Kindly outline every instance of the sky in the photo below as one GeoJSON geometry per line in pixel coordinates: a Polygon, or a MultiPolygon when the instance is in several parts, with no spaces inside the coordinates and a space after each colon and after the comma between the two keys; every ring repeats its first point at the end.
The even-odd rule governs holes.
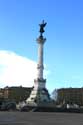
{"type": "Polygon", "coordinates": [[[28,87],[33,86],[34,82],[34,80],[37,76],[37,71],[36,67],[38,58],[38,45],[36,41],[36,40],[39,36],[39,25],[42,21],[44,19],[47,23],[45,30],[44,36],[46,39],[46,41],[44,45],[44,66],[45,64],[44,76],[47,80],[46,87],[48,88],[49,92],[52,92],[55,88],[78,87],[83,87],[83,0],[0,0],[0,87],[11,86],[18,86],[20,85],[28,87]]]}

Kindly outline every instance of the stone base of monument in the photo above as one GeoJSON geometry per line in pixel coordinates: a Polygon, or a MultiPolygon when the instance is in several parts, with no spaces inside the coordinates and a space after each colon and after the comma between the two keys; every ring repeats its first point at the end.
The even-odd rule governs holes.
{"type": "Polygon", "coordinates": [[[45,88],[39,88],[37,89],[34,87],[30,95],[30,96],[26,101],[26,102],[25,106],[21,107],[21,111],[47,111],[48,110],[49,112],[49,109],[52,110],[50,109],[55,108],[55,104],[52,99],[51,99],[47,89],[45,88]]]}
{"type": "Polygon", "coordinates": [[[41,106],[47,106],[48,103],[50,105],[52,101],[49,94],[47,89],[45,88],[39,88],[37,89],[34,87],[30,95],[30,97],[26,100],[26,104],[29,106],[36,106],[34,107],[41,106]]]}
{"type": "Polygon", "coordinates": [[[25,106],[21,107],[21,110],[19,111],[23,111],[34,112],[51,112],[55,111],[56,106],[54,106],[56,105],[52,103],[54,102],[49,101],[51,102],[44,102],[34,103],[34,102],[26,104],[25,106]]]}

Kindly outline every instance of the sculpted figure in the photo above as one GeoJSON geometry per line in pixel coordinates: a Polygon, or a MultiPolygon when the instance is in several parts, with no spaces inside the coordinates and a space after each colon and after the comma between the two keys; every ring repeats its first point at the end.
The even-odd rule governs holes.
{"type": "Polygon", "coordinates": [[[42,33],[44,32],[44,27],[45,27],[47,23],[44,22],[44,19],[40,25],[39,23],[40,29],[40,31],[39,31],[42,37],[42,33]]]}

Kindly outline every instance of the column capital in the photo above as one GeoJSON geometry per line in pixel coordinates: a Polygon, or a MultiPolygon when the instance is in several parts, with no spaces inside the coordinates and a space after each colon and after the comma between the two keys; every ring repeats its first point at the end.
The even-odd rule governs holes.
{"type": "Polygon", "coordinates": [[[44,44],[46,40],[46,38],[44,38],[40,36],[41,37],[39,37],[35,40],[39,43],[40,43],[44,44]]]}

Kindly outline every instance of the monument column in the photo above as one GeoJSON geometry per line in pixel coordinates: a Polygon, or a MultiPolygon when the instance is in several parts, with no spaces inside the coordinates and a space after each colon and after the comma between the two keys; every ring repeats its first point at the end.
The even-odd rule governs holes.
{"type": "Polygon", "coordinates": [[[45,102],[49,102],[50,100],[49,94],[48,91],[45,86],[46,82],[46,79],[43,78],[43,71],[44,69],[43,60],[44,62],[43,57],[43,50],[44,44],[46,40],[47,39],[43,37],[44,30],[44,26],[45,27],[47,23],[46,24],[43,20],[42,24],[39,24],[40,28],[40,35],[37,39],[38,47],[38,56],[37,71],[37,77],[38,78],[34,79],[34,86],[32,91],[31,92],[30,96],[26,101],[28,104],[33,105],[40,105],[44,103],[45,102]]]}
{"type": "Polygon", "coordinates": [[[40,25],[40,29],[39,33],[40,31],[40,35],[37,39],[38,47],[38,58],[37,71],[37,79],[34,80],[34,83],[35,89],[41,88],[45,88],[46,79],[43,78],[43,72],[44,68],[43,61],[43,50],[44,44],[46,40],[47,39],[43,37],[44,29],[44,28],[46,24],[46,22],[45,24],[43,20],[42,24],[38,24],[40,25]]]}
{"type": "Polygon", "coordinates": [[[42,79],[43,79],[43,72],[44,68],[43,61],[43,48],[44,42],[47,40],[42,37],[40,37],[37,39],[38,45],[38,62],[37,66],[38,74],[37,78],[42,79]]]}

